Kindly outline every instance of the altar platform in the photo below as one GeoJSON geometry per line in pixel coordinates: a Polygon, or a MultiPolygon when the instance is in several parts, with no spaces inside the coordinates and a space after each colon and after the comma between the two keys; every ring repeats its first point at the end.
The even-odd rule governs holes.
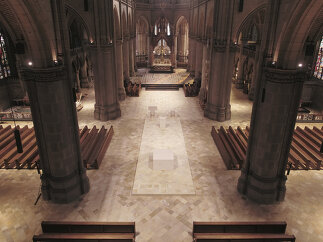
{"type": "Polygon", "coordinates": [[[155,73],[173,73],[174,71],[174,69],[171,64],[155,64],[151,67],[150,72],[155,73]]]}

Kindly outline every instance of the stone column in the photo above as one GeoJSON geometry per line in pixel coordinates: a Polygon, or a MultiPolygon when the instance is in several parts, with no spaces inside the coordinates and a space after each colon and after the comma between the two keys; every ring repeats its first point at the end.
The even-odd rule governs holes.
{"type": "Polygon", "coordinates": [[[133,46],[133,53],[132,51],[133,55],[133,58],[134,72],[138,71],[137,70],[136,55],[136,39],[135,35],[132,42],[133,46]]]}
{"type": "Polygon", "coordinates": [[[306,74],[296,70],[285,70],[265,68],[262,76],[262,80],[257,89],[257,95],[253,107],[249,139],[246,162],[244,163],[238,183],[238,191],[250,199],[260,203],[268,204],[283,200],[285,195],[286,189],[285,183],[287,178],[285,172],[297,114],[298,107],[301,96],[303,82],[306,74]]]}
{"type": "Polygon", "coordinates": [[[243,40],[241,40],[240,47],[239,57],[238,72],[237,83],[236,81],[235,87],[238,89],[242,89],[243,87],[243,50],[245,43],[245,41],[243,40]]]}
{"type": "Polygon", "coordinates": [[[201,86],[199,96],[200,100],[204,100],[206,96],[206,86],[208,82],[209,70],[209,49],[206,43],[204,44],[203,45],[203,52],[202,65],[202,69],[201,86]]]}
{"type": "Polygon", "coordinates": [[[152,51],[153,51],[151,47],[150,38],[149,34],[147,37],[147,50],[148,62],[147,66],[149,69],[152,63],[152,53],[153,55],[152,51]]]}
{"type": "Polygon", "coordinates": [[[197,40],[195,42],[195,48],[196,52],[195,57],[196,58],[195,65],[195,78],[197,79],[201,78],[202,66],[203,50],[203,46],[201,42],[197,40]]]}
{"type": "Polygon", "coordinates": [[[122,44],[123,50],[122,48],[123,58],[123,67],[124,79],[126,80],[130,80],[129,65],[129,46],[127,38],[124,38],[123,41],[123,46],[122,44]]]}
{"type": "Polygon", "coordinates": [[[133,38],[132,38],[128,41],[129,47],[129,74],[130,76],[134,76],[134,55],[133,42],[133,38]]]}
{"type": "Polygon", "coordinates": [[[253,101],[255,92],[256,84],[256,83],[259,78],[259,72],[258,74],[260,67],[259,69],[260,62],[259,64],[260,56],[260,47],[258,43],[256,46],[255,62],[252,75],[249,93],[248,94],[248,98],[253,101]]]}
{"type": "Polygon", "coordinates": [[[86,59],[84,59],[81,64],[80,71],[80,84],[82,88],[88,88],[90,87],[88,78],[87,67],[88,69],[86,59]]]}
{"type": "Polygon", "coordinates": [[[116,77],[118,85],[118,97],[120,101],[125,100],[126,95],[124,85],[123,65],[123,59],[122,44],[122,40],[117,40],[116,43],[116,77]]]}
{"type": "Polygon", "coordinates": [[[174,37],[173,49],[172,53],[173,57],[172,64],[174,68],[177,68],[177,49],[178,41],[177,43],[178,39],[176,34],[174,37]]]}
{"type": "Polygon", "coordinates": [[[232,77],[232,68],[234,61],[234,55],[235,47],[232,42],[229,46],[219,46],[216,44],[214,45],[211,56],[210,71],[210,77],[208,87],[207,102],[206,107],[204,111],[204,116],[210,119],[222,122],[231,118],[231,109],[230,100],[232,77]]]}
{"type": "Polygon", "coordinates": [[[41,187],[42,195],[45,200],[50,200],[56,203],[67,203],[71,201],[76,200],[82,195],[89,191],[89,181],[86,175],[86,171],[83,165],[80,149],[79,130],[76,112],[75,104],[73,100],[71,83],[67,78],[67,71],[62,67],[54,67],[46,69],[27,69],[22,71],[22,77],[26,84],[30,102],[33,120],[40,158],[40,165],[42,170],[41,181],[41,187]]]}
{"type": "Polygon", "coordinates": [[[195,74],[195,66],[196,60],[195,56],[196,52],[195,47],[196,46],[195,43],[195,39],[191,38],[190,37],[190,41],[189,58],[189,70],[190,74],[194,76],[195,74]]]}
{"type": "Polygon", "coordinates": [[[115,119],[121,116],[121,112],[120,107],[118,100],[118,84],[116,78],[116,68],[114,56],[113,44],[106,43],[98,46],[91,46],[92,56],[93,56],[95,80],[95,102],[96,100],[94,115],[95,119],[99,120],[104,121],[115,119]]]}

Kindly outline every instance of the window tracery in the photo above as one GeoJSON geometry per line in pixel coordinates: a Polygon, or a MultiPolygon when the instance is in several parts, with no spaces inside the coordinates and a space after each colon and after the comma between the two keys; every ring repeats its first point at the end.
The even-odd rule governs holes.
{"type": "Polygon", "coordinates": [[[323,35],[322,37],[319,48],[317,57],[316,62],[314,73],[315,74],[313,75],[319,79],[323,80],[323,35]]]}
{"type": "Polygon", "coordinates": [[[0,31],[0,79],[6,78],[6,77],[10,76],[10,68],[8,58],[8,51],[4,36],[0,31]]]}

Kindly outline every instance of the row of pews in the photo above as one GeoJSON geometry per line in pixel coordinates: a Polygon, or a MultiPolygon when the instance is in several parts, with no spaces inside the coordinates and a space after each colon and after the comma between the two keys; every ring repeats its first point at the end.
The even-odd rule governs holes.
{"type": "Polygon", "coordinates": [[[295,236],[286,234],[286,229],[287,225],[286,222],[193,222],[193,238],[194,242],[227,242],[238,241],[236,242],[249,241],[257,242],[264,241],[295,241],[295,236]]]}
{"type": "MultiPolygon", "coordinates": [[[[316,127],[311,128],[305,127],[304,129],[297,127],[294,131],[292,142],[288,159],[289,167],[288,168],[295,170],[319,170],[323,168],[323,155],[322,151],[323,135],[323,127],[320,129],[316,127]]],[[[249,131],[250,133],[249,126],[244,129],[238,127],[235,129],[230,126],[227,129],[222,126],[216,130],[213,125],[211,134],[218,149],[226,165],[227,169],[240,169],[245,161],[248,143],[249,131]]]]}
{"type": "MultiPolygon", "coordinates": [[[[20,132],[20,135],[23,148],[23,153],[18,153],[17,151],[16,142],[14,134],[14,129],[10,125],[4,128],[0,124],[0,168],[5,169],[32,169],[37,167],[37,162],[40,165],[39,161],[40,159],[34,128],[29,128],[25,126],[21,128],[17,126],[20,132]]],[[[99,130],[95,125],[91,130],[86,126],[80,130],[80,142],[82,158],[86,168],[91,169],[98,169],[108,148],[114,133],[113,127],[112,125],[108,131],[103,125],[99,130]]]]}
{"type": "Polygon", "coordinates": [[[200,90],[200,86],[198,81],[194,81],[193,84],[189,84],[187,83],[183,85],[183,89],[184,91],[185,97],[194,97],[198,95],[200,90]]]}
{"type": "Polygon", "coordinates": [[[107,222],[72,222],[50,221],[43,221],[41,224],[42,230],[42,234],[36,235],[33,236],[33,242],[50,241],[81,241],[104,242],[131,242],[135,241],[136,232],[135,231],[135,222],[113,222],[115,223],[107,222]]]}
{"type": "MultiPolygon", "coordinates": [[[[41,224],[42,230],[42,234],[36,235],[33,236],[33,242],[50,241],[72,241],[113,242],[134,242],[136,237],[135,222],[91,222],[43,221],[41,224]]],[[[239,242],[246,241],[252,241],[256,242],[265,241],[289,241],[293,242],[296,240],[294,235],[286,234],[287,222],[193,222],[193,242],[228,242],[235,241],[239,242]]]]}
{"type": "Polygon", "coordinates": [[[126,95],[129,96],[139,97],[139,93],[141,89],[141,84],[136,84],[138,83],[133,84],[133,83],[129,81],[125,87],[126,95]]]}

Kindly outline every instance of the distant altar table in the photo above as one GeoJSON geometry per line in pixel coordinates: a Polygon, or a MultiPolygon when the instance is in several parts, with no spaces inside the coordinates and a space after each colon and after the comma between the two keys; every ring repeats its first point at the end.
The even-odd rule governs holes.
{"type": "Polygon", "coordinates": [[[170,64],[153,64],[150,71],[153,72],[174,72],[173,69],[172,65],[170,64]]]}

